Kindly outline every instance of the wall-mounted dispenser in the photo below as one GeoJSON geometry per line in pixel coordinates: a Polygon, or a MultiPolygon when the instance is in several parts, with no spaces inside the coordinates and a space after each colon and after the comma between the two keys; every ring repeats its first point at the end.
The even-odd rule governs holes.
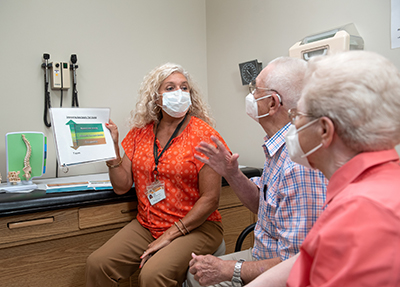
{"type": "Polygon", "coordinates": [[[341,27],[320,33],[308,36],[293,45],[289,50],[289,56],[302,59],[308,61],[312,56],[325,55],[329,53],[339,52],[351,50],[362,50],[364,47],[364,42],[353,23],[341,27]]]}

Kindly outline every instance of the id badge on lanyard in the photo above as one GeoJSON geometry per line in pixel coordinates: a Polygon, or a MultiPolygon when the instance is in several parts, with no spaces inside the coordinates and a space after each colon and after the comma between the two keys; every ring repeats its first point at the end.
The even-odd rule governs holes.
{"type": "Polygon", "coordinates": [[[183,124],[187,116],[187,114],[186,114],[183,120],[179,123],[174,132],[168,141],[164,148],[160,154],[158,154],[158,148],[156,143],[156,139],[157,131],[154,139],[153,150],[155,162],[155,170],[154,168],[155,181],[151,184],[147,186],[147,188],[146,195],[151,205],[153,205],[161,201],[166,198],[165,190],[165,186],[164,182],[159,181],[158,178],[158,166],[159,160],[164,152],[168,149],[171,142],[173,138],[175,138],[179,130],[183,124]]]}
{"type": "Polygon", "coordinates": [[[166,198],[165,191],[165,186],[163,182],[160,182],[157,178],[154,182],[148,186],[147,187],[146,195],[151,205],[153,205],[161,201],[166,198]]]}

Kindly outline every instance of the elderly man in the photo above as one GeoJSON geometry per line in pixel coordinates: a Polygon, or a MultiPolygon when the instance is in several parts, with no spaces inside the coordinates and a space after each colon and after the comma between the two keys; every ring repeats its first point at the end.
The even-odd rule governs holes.
{"type": "Polygon", "coordinates": [[[289,150],[298,155],[308,152],[307,159],[311,166],[322,171],[330,181],[327,190],[327,207],[315,224],[302,245],[299,255],[280,264],[255,280],[248,286],[320,286],[400,286],[400,172],[399,157],[394,147],[400,143],[400,73],[396,67],[386,59],[372,52],[360,51],[352,51],[335,55],[316,58],[310,62],[306,76],[307,81],[296,111],[291,109],[290,114],[295,125],[287,140],[289,150]]]}
{"type": "Polygon", "coordinates": [[[202,143],[196,149],[205,155],[198,158],[224,177],[246,207],[258,216],[255,232],[255,241],[252,249],[223,256],[218,258],[211,255],[199,256],[192,254],[193,258],[189,264],[188,281],[189,286],[209,285],[228,286],[240,286],[251,281],[266,270],[298,253],[300,245],[322,210],[327,182],[322,173],[305,167],[290,160],[284,138],[291,124],[287,115],[289,109],[295,107],[301,93],[306,63],[302,60],[285,57],[280,57],[269,63],[250,86],[250,93],[246,98],[246,110],[248,115],[261,125],[267,135],[263,146],[266,157],[264,168],[261,178],[250,180],[238,169],[238,154],[231,155],[222,144],[216,138],[212,138],[217,147],[210,144],[202,143]]]}

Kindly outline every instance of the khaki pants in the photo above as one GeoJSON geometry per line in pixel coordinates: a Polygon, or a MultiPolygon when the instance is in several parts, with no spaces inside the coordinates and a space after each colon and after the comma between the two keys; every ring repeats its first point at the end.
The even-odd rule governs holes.
{"type": "MultiPolygon", "coordinates": [[[[255,261],[255,258],[253,258],[252,253],[252,248],[249,249],[221,256],[217,257],[224,260],[234,260],[236,261],[240,259],[244,259],[247,261],[255,261]]],[[[198,281],[195,280],[193,275],[188,271],[187,274],[187,286],[190,287],[199,287],[201,286],[198,281]]],[[[211,286],[218,287],[231,287],[232,285],[231,281],[225,281],[211,286]]]]}
{"type": "MultiPolygon", "coordinates": [[[[145,264],[142,268],[139,275],[139,286],[143,287],[172,286],[180,286],[185,279],[189,261],[191,260],[191,253],[202,254],[207,254],[215,252],[222,241],[223,237],[223,230],[221,222],[207,221],[185,236],[179,237],[172,241],[169,245],[155,253],[145,264]]],[[[86,267],[86,287],[101,286],[118,286],[118,280],[129,278],[139,267],[141,261],[140,257],[154,239],[149,231],[140,225],[137,220],[133,220],[123,228],[101,247],[95,251],[87,258],[86,267]]]]}

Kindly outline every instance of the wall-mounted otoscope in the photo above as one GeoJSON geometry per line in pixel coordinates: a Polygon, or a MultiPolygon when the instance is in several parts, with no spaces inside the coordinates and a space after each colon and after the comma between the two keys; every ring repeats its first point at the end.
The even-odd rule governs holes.
{"type": "Polygon", "coordinates": [[[44,52],[43,57],[44,63],[42,63],[42,66],[45,70],[44,80],[45,84],[45,90],[44,95],[45,99],[44,112],[44,122],[46,126],[46,127],[50,127],[51,123],[48,119],[48,114],[49,110],[51,107],[50,99],[49,84],[49,73],[48,69],[51,68],[52,64],[47,61],[50,59],[50,55],[44,52]]]}
{"type": "Polygon", "coordinates": [[[71,54],[70,62],[55,62],[49,63],[50,55],[44,52],[43,57],[43,62],[41,66],[45,69],[44,79],[45,85],[45,99],[44,116],[43,116],[46,127],[51,127],[51,122],[49,119],[49,111],[51,107],[50,100],[50,93],[49,88],[56,90],[60,90],[60,107],[62,107],[63,97],[63,90],[68,90],[70,87],[70,71],[72,71],[73,77],[73,86],[72,103],[72,107],[79,107],[78,99],[77,82],[76,69],[78,68],[77,61],[77,54],[71,54]]]}
{"type": "Polygon", "coordinates": [[[76,65],[77,61],[77,56],[76,54],[72,54],[70,59],[71,63],[70,68],[73,72],[73,88],[72,103],[72,107],[79,107],[78,98],[77,83],[76,70],[78,67],[78,65],[76,65]]]}

